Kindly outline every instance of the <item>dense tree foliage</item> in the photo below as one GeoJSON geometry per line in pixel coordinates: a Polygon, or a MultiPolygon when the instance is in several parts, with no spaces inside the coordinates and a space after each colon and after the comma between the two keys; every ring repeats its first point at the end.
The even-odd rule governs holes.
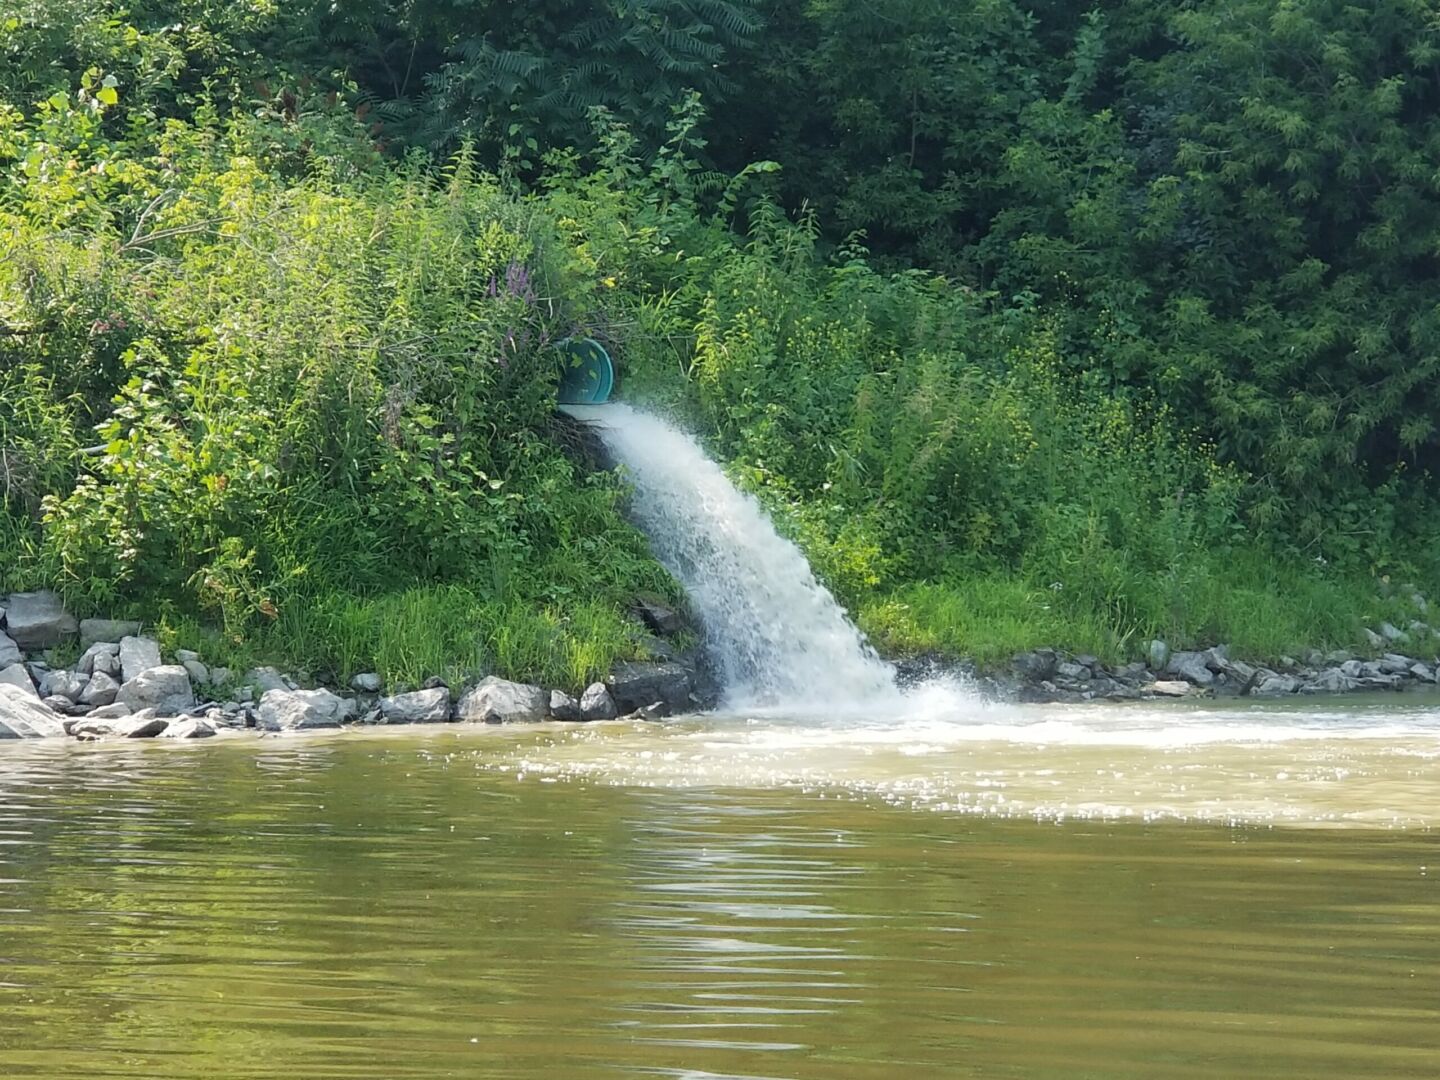
{"type": "MultiPolygon", "coordinates": [[[[627,390],[686,416],[804,544],[829,582],[897,644],[974,645],[929,632],[955,615],[933,592],[1005,579],[1045,633],[1120,652],[1143,635],[1239,636],[1280,587],[1375,573],[1431,575],[1440,402],[1440,17],[1426,0],[1105,0],[1088,9],[1046,0],[364,0],[358,3],[186,0],[0,0],[0,563],[8,584],[57,583],[83,605],[164,601],[246,634],[306,610],[351,623],[358,605],[406,588],[489,621],[497,641],[537,611],[504,667],[581,676],[633,647],[611,619],[634,588],[664,586],[617,512],[615,484],[580,478],[552,421],[555,340],[576,332],[602,337],[622,361],[627,390]],[[581,594],[591,602],[585,633],[553,621],[581,594]]],[[[1339,585],[1288,622],[1248,632],[1262,650],[1355,634],[1355,592],[1339,585]]],[[[380,646],[348,643],[334,665],[380,646]]]]}

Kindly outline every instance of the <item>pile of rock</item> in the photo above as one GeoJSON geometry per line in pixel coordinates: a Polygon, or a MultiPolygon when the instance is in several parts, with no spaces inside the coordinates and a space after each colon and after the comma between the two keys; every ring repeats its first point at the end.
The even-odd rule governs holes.
{"type": "MultiPolygon", "coordinates": [[[[1016,656],[1009,670],[987,676],[999,696],[1046,702],[1117,700],[1204,695],[1274,697],[1302,694],[1331,694],[1364,691],[1434,689],[1440,680],[1440,661],[1388,651],[1372,659],[1362,659],[1345,650],[1307,653],[1303,661],[1285,656],[1272,666],[1232,659],[1225,645],[1199,651],[1173,651],[1161,640],[1149,644],[1147,661],[1109,667],[1093,656],[1067,654],[1046,648],[1016,656]]],[[[1381,638],[1386,645],[1396,639],[1381,638]]]]}
{"type": "Polygon", "coordinates": [[[70,736],[82,739],[125,737],[203,738],[229,730],[255,729],[272,732],[339,727],[346,724],[511,723],[549,720],[588,721],[622,718],[651,720],[693,709],[698,703],[695,667],[677,660],[619,665],[607,681],[590,685],[578,701],[565,692],[489,677],[455,695],[444,681],[433,677],[420,688],[382,695],[382,680],[375,672],[355,676],[347,694],[326,687],[302,688],[298,680],[266,666],[238,675],[224,668],[206,666],[197,652],[177,649],[171,663],[166,663],[157,642],[142,635],[139,623],[93,619],[76,622],[53,592],[12,594],[0,604],[0,739],[70,736]],[[77,661],[64,668],[50,666],[51,651],[77,637],[82,651],[77,661]]]}

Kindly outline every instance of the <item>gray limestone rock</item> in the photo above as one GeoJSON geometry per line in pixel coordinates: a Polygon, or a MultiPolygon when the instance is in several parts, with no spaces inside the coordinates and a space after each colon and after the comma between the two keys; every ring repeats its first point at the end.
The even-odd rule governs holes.
{"type": "Polygon", "coordinates": [[[48,672],[40,688],[40,694],[42,698],[57,696],[67,699],[72,703],[77,702],[85,691],[89,681],[87,677],[74,672],[61,670],[48,672]]]}
{"type": "Polygon", "coordinates": [[[581,720],[581,709],[580,704],[575,698],[560,690],[552,690],[550,696],[549,712],[552,717],[558,720],[572,722],[581,720]]]}
{"type": "Polygon", "coordinates": [[[121,685],[111,676],[103,672],[95,672],[90,677],[78,699],[81,704],[93,706],[104,706],[112,704],[115,700],[121,685]]]}
{"type": "Polygon", "coordinates": [[[598,682],[589,686],[584,692],[580,700],[581,719],[588,722],[614,719],[618,714],[618,709],[606,685],[598,682]]]}
{"type": "Polygon", "coordinates": [[[38,700],[40,696],[27,668],[22,663],[15,663],[0,669],[0,685],[8,685],[22,691],[32,698],[38,700]]]}
{"type": "Polygon", "coordinates": [[[158,643],[152,639],[133,636],[127,636],[120,641],[118,652],[121,669],[121,682],[128,683],[146,671],[163,665],[158,643]]]}
{"type": "Polygon", "coordinates": [[[1157,671],[1164,671],[1169,663],[1171,652],[1169,645],[1165,641],[1156,639],[1149,643],[1147,656],[1149,667],[1157,671]]]}
{"type": "Polygon", "coordinates": [[[546,720],[548,711],[548,696],[541,687],[488,677],[460,697],[456,714],[461,721],[495,723],[536,722],[546,720]]]}
{"type": "Polygon", "coordinates": [[[131,711],[128,706],[120,703],[110,703],[93,709],[88,715],[88,719],[114,719],[131,715],[131,711]]]}
{"type": "Polygon", "coordinates": [[[24,658],[22,650],[18,646],[7,634],[0,632],[0,668],[7,668],[13,665],[23,663],[24,658]]]}
{"type": "Polygon", "coordinates": [[[188,674],[180,665],[161,665],[142,670],[138,675],[123,682],[115,699],[134,710],[153,708],[160,716],[173,716],[195,706],[195,698],[188,674]]]}
{"type": "Polygon", "coordinates": [[[118,642],[126,637],[138,636],[141,624],[136,621],[101,619],[85,619],[80,622],[79,629],[82,649],[96,643],[111,643],[118,642]]]}
{"type": "Polygon", "coordinates": [[[168,739],[195,739],[213,737],[218,733],[218,725],[209,718],[195,718],[191,717],[170,723],[164,731],[161,736],[168,739]]]}
{"type": "Polygon", "coordinates": [[[0,683],[0,739],[22,739],[63,736],[65,732],[62,720],[55,712],[41,703],[33,694],[8,683],[0,683]]]}
{"type": "Polygon", "coordinates": [[[671,712],[682,712],[689,708],[693,685],[690,672],[683,666],[673,663],[637,663],[619,664],[607,682],[611,695],[620,711],[629,713],[658,702],[664,702],[671,712]]]}
{"type": "Polygon", "coordinates": [[[15,593],[10,595],[5,605],[8,636],[22,649],[29,650],[49,648],[76,634],[78,627],[75,619],[65,611],[58,595],[48,590],[28,593],[15,593]]]}
{"type": "Polygon", "coordinates": [[[354,690],[365,693],[378,693],[382,688],[382,681],[378,673],[368,672],[355,675],[350,684],[354,690]]]}
{"type": "Polygon", "coordinates": [[[93,739],[113,737],[126,738],[152,738],[160,735],[168,729],[170,721],[164,718],[151,715],[148,710],[142,713],[110,719],[89,716],[70,725],[70,733],[80,739],[93,739]]]}
{"type": "Polygon", "coordinates": [[[451,716],[451,697],[448,687],[440,686],[381,698],[377,704],[383,722],[389,724],[426,723],[447,722],[451,716]]]}
{"type": "Polygon", "coordinates": [[[261,695],[272,690],[295,690],[295,685],[275,668],[268,666],[263,666],[252,669],[244,675],[243,682],[261,695]]]}
{"type": "Polygon", "coordinates": [[[271,731],[288,731],[321,728],[335,728],[354,716],[355,707],[353,702],[323,689],[309,690],[270,689],[261,696],[258,713],[258,727],[271,731]]]}
{"type": "MultiPolygon", "coordinates": [[[[89,644],[76,663],[75,670],[79,673],[85,675],[93,674],[97,660],[103,655],[116,658],[118,663],[119,644],[115,643],[100,642],[89,644]]],[[[114,674],[107,669],[106,674],[114,674]]]]}
{"type": "Polygon", "coordinates": [[[1341,693],[1353,690],[1356,685],[1356,680],[1344,674],[1339,669],[1330,669],[1320,673],[1316,678],[1301,687],[1301,692],[1306,694],[1341,693]]]}
{"type": "Polygon", "coordinates": [[[182,659],[181,663],[194,684],[209,685],[212,681],[211,671],[202,663],[195,659],[182,659]]]}
{"type": "Polygon", "coordinates": [[[1383,622],[1379,628],[1380,635],[1387,641],[1393,643],[1407,643],[1410,639],[1410,635],[1392,624],[1388,622],[1383,622]]]}
{"type": "Polygon", "coordinates": [[[1165,669],[1166,673],[1176,675],[1185,680],[1200,686],[1210,686],[1214,681],[1214,675],[1209,666],[1210,657],[1207,653],[1191,652],[1178,652],[1171,656],[1165,669]]]}
{"type": "Polygon", "coordinates": [[[1266,697],[1290,695],[1299,691],[1301,684],[1300,680],[1291,675],[1261,672],[1251,692],[1253,696],[1262,696],[1266,697]]]}

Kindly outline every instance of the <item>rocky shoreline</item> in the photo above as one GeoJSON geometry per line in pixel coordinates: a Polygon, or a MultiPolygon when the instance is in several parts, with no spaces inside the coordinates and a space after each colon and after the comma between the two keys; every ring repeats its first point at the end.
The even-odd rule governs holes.
{"type": "MultiPolygon", "coordinates": [[[[74,620],[53,592],[11,594],[0,606],[0,739],[208,738],[226,731],[282,732],[359,725],[397,725],[427,723],[520,723],[546,721],[653,720],[714,705],[705,678],[692,656],[655,644],[666,659],[618,664],[604,681],[591,684],[577,699],[564,691],[490,677],[456,690],[436,676],[417,688],[393,687],[387,694],[378,673],[357,674],[345,690],[317,685],[267,666],[240,673],[206,665],[198,652],[178,648],[167,663],[157,641],[143,635],[139,622],[100,619],[74,620]],[[73,665],[57,666],[55,650],[77,640],[82,651],[73,665]]],[[[673,612],[647,604],[640,612],[658,632],[679,629],[673,612]]]]}
{"type": "Polygon", "coordinates": [[[1308,651],[1303,659],[1284,657],[1272,666],[1233,658],[1224,644],[1199,651],[1172,651],[1162,640],[1149,643],[1149,661],[1110,666],[1095,657],[1046,648],[1020,654],[1007,665],[983,667],[970,663],[953,664],[934,657],[913,658],[898,664],[903,682],[916,683],[942,672],[954,673],[975,683],[986,696],[1001,700],[1035,703],[1074,703],[1196,697],[1285,699],[1290,697],[1375,692],[1440,690],[1440,656],[1416,657],[1408,634],[1390,639],[1378,634],[1377,655],[1366,659],[1346,650],[1308,651]]]}
{"type": "MultiPolygon", "coordinates": [[[[310,681],[266,666],[239,673],[207,665],[197,652],[177,648],[167,663],[160,646],[137,622],[73,618],[53,592],[13,593],[0,606],[0,739],[207,738],[227,731],[271,733],[365,724],[585,722],[620,718],[652,720],[713,707],[715,695],[695,654],[672,650],[665,638],[683,630],[683,619],[661,606],[642,602],[636,612],[657,636],[651,639],[658,660],[623,663],[576,698],[565,691],[489,677],[456,689],[433,677],[419,687],[384,687],[377,673],[357,674],[346,688],[306,685],[310,681]],[[72,664],[58,665],[56,650],[77,644],[82,651],[72,664]]],[[[1162,641],[1150,642],[1147,661],[1109,667],[1095,657],[1042,648],[1019,655],[1005,666],[987,669],[930,656],[899,661],[901,684],[957,673],[992,698],[1028,702],[1080,703],[1211,696],[1268,698],[1436,688],[1440,678],[1439,634],[1417,622],[1406,632],[1388,624],[1367,633],[1376,655],[1365,659],[1347,651],[1315,652],[1267,666],[1232,658],[1224,645],[1200,651],[1173,651],[1162,641]]]]}

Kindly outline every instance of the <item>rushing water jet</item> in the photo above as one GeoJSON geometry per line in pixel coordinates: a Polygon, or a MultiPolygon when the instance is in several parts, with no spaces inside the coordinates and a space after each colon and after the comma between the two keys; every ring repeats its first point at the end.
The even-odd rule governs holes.
{"type": "Polygon", "coordinates": [[[702,623],[729,708],[807,707],[873,710],[895,706],[900,698],[893,669],[875,653],[828,590],[818,581],[800,550],[778,533],[756,499],[736,488],[693,438],[658,417],[618,402],[596,407],[567,407],[567,412],[591,422],[615,460],[624,467],[636,491],[631,517],[647,534],[656,557],[685,588],[702,623]]]}

